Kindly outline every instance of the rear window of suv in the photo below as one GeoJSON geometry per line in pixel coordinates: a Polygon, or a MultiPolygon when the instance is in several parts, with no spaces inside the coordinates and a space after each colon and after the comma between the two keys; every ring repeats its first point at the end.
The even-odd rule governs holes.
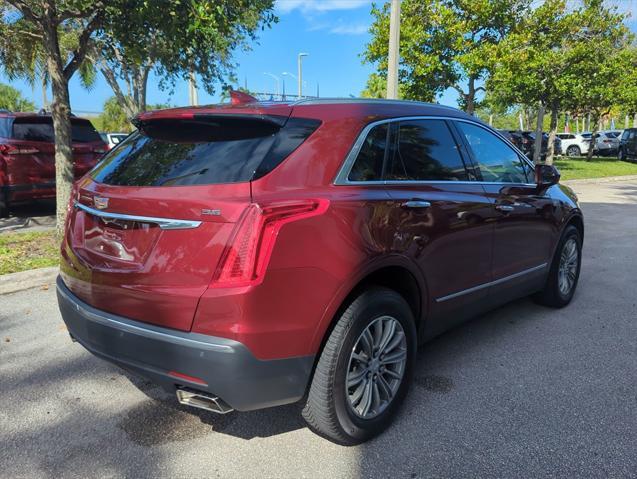
{"type": "Polygon", "coordinates": [[[273,169],[295,150],[321,123],[317,120],[290,118],[283,127],[273,122],[256,119],[214,117],[188,120],[182,119],[157,119],[141,123],[138,131],[130,135],[106,155],[91,174],[95,181],[106,184],[128,186],[178,186],[244,182],[263,176],[273,169]]]}
{"type": "MultiPolygon", "coordinates": [[[[55,140],[53,125],[51,117],[16,117],[13,122],[12,134],[11,137],[16,140],[46,142],[54,142],[55,140]]],[[[79,119],[71,119],[72,131],[72,142],[77,143],[89,143],[102,140],[89,120],[79,119]]]]}

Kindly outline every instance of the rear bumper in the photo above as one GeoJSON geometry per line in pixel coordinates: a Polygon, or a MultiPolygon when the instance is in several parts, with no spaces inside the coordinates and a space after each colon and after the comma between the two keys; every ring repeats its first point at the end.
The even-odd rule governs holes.
{"type": "Polygon", "coordinates": [[[114,315],[96,309],[77,298],[58,276],[57,291],[59,307],[65,323],[72,337],[93,354],[149,379],[168,390],[172,391],[181,386],[206,391],[219,397],[236,410],[246,411],[295,402],[304,395],[311,373],[314,357],[310,356],[263,361],[258,359],[242,344],[233,340],[194,333],[183,332],[155,326],[114,315]],[[169,371],[203,380],[204,384],[168,375],[169,371]]]}
{"type": "Polygon", "coordinates": [[[4,194],[10,201],[14,202],[27,201],[37,199],[54,198],[56,193],[56,186],[55,182],[46,182],[44,183],[23,184],[15,185],[6,185],[0,187],[0,192],[4,194]]]}

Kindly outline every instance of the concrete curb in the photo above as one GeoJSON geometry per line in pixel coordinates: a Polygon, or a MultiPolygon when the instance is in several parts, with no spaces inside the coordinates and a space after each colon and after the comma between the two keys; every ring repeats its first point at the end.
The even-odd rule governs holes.
{"type": "Polygon", "coordinates": [[[637,180],[637,175],[626,175],[624,176],[617,176],[596,178],[582,179],[564,180],[563,183],[569,185],[585,184],[606,183],[620,181],[632,181],[637,180]]]}
{"type": "Polygon", "coordinates": [[[59,271],[59,267],[49,267],[45,268],[41,268],[20,272],[3,275],[0,275],[0,295],[12,293],[32,288],[48,286],[54,283],[59,271]]]}

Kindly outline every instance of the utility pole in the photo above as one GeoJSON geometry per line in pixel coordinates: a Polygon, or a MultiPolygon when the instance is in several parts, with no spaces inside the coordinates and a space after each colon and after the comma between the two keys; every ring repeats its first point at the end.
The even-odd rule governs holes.
{"type": "Polygon", "coordinates": [[[196,82],[195,75],[193,70],[191,70],[189,76],[189,101],[191,106],[198,106],[198,92],[196,86],[196,82]]]}
{"type": "Polygon", "coordinates": [[[390,21],[389,46],[388,57],[387,87],[386,98],[389,99],[398,99],[398,73],[399,55],[400,33],[400,0],[392,0],[391,4],[390,21]]]}
{"type": "Polygon", "coordinates": [[[297,59],[297,70],[298,92],[298,99],[300,100],[302,97],[302,58],[309,55],[307,54],[309,53],[299,53],[297,59]]]}

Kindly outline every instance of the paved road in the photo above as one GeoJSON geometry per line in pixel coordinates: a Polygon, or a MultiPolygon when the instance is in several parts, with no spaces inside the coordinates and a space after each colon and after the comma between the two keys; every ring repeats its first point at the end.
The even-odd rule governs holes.
{"type": "Polygon", "coordinates": [[[11,207],[10,214],[7,218],[0,218],[0,232],[19,230],[22,231],[38,231],[55,228],[55,200],[41,200],[27,204],[11,207]]]}
{"type": "Polygon", "coordinates": [[[151,385],[134,380],[141,388],[141,392],[121,371],[91,356],[68,338],[56,308],[54,290],[33,290],[0,297],[0,477],[21,477],[296,477],[637,477],[637,316],[635,278],[637,267],[637,181],[576,186],[588,219],[581,284],[573,304],[562,311],[547,310],[523,299],[455,329],[425,346],[420,353],[416,382],[395,425],[379,439],[357,447],[339,447],[316,436],[303,426],[298,405],[250,413],[219,416],[182,408],[151,385]]]}

